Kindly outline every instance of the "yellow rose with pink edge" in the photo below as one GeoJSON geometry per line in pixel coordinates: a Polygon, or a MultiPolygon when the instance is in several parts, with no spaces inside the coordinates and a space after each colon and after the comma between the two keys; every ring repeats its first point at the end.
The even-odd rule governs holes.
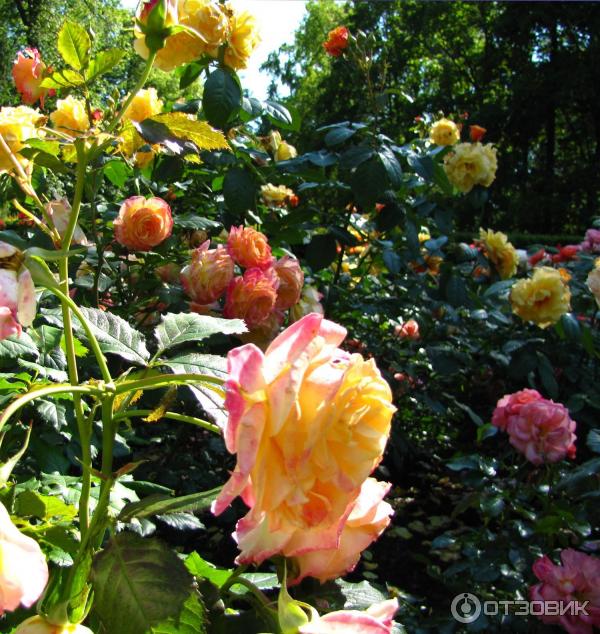
{"type": "Polygon", "coordinates": [[[460,143],[453,147],[453,151],[444,157],[444,169],[451,184],[464,193],[468,193],[475,185],[490,186],[495,178],[497,167],[497,150],[490,144],[481,145],[478,141],[477,143],[460,143]]]}
{"type": "Polygon", "coordinates": [[[77,136],[90,128],[90,123],[86,108],[85,102],[70,95],[64,99],[57,101],[56,110],[50,114],[50,119],[55,129],[60,132],[73,136],[77,136]]]}
{"type": "Polygon", "coordinates": [[[531,278],[518,281],[512,288],[510,299],[513,312],[526,321],[531,321],[540,327],[545,328],[559,320],[561,316],[570,310],[570,291],[568,285],[562,278],[559,271],[550,267],[537,267],[531,278]]]}
{"type": "Polygon", "coordinates": [[[208,249],[211,241],[207,240],[192,253],[191,262],[182,269],[180,277],[183,288],[189,297],[196,303],[203,305],[210,304],[220,298],[227,288],[234,276],[234,262],[223,245],[218,245],[216,249],[208,249]]]}
{"type": "MultiPolygon", "coordinates": [[[[372,359],[366,361],[360,354],[351,354],[339,348],[346,335],[344,328],[313,313],[290,326],[274,340],[264,353],[250,343],[229,352],[225,402],[229,415],[224,431],[227,450],[238,455],[236,467],[213,506],[213,513],[220,514],[239,495],[251,509],[238,523],[234,536],[240,549],[238,563],[258,563],[276,554],[297,558],[313,551],[335,551],[339,549],[344,529],[353,529],[350,521],[365,481],[380,461],[386,444],[394,411],[391,391],[372,359]]],[[[340,566],[353,565],[359,548],[365,541],[355,538],[329,569],[319,571],[319,579],[338,576],[340,566]]],[[[358,516],[370,515],[359,511],[358,516]]],[[[374,527],[371,536],[379,531],[374,527]]]]}
{"type": "Polygon", "coordinates": [[[433,124],[430,131],[430,141],[435,144],[441,146],[446,146],[453,145],[460,140],[460,129],[454,122],[448,119],[442,118],[433,124]]]}
{"type": "Polygon", "coordinates": [[[495,266],[500,276],[503,280],[513,277],[517,271],[519,261],[519,257],[517,252],[513,245],[508,241],[506,234],[480,228],[480,240],[484,248],[486,256],[495,266]]]}

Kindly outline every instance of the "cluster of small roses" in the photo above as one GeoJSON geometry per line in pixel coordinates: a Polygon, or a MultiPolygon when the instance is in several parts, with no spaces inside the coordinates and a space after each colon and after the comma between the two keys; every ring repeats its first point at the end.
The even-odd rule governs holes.
{"type": "Polygon", "coordinates": [[[212,250],[208,240],[193,252],[191,262],[181,272],[181,281],[185,291],[192,300],[192,310],[203,313],[219,309],[218,300],[225,295],[223,315],[228,318],[240,318],[244,320],[250,331],[260,338],[269,340],[273,338],[285,320],[285,311],[297,307],[293,314],[297,318],[304,281],[304,274],[297,259],[286,255],[279,259],[274,258],[265,235],[251,227],[235,226],[230,229],[226,245],[219,245],[212,250]],[[236,263],[244,272],[240,275],[235,275],[236,263]]]}
{"type": "Polygon", "coordinates": [[[236,467],[213,506],[215,515],[221,513],[240,495],[250,510],[238,523],[234,535],[241,552],[237,562],[258,564],[275,555],[293,558],[288,569],[293,584],[309,575],[323,581],[342,575],[356,565],[361,553],[388,525],[393,509],[383,499],[391,485],[369,477],[382,458],[394,411],[391,391],[372,359],[366,360],[359,354],[351,354],[339,348],[346,335],[345,329],[317,314],[310,314],[289,327],[274,340],[264,353],[251,343],[229,352],[225,404],[229,414],[224,433],[227,450],[238,455],[236,467]]]}
{"type": "Polygon", "coordinates": [[[575,458],[576,423],[570,418],[568,410],[563,405],[544,398],[536,390],[524,389],[506,396],[499,400],[493,414],[492,424],[509,435],[509,442],[531,462],[536,465],[560,461],[566,457],[575,458]]]}
{"type": "Polygon", "coordinates": [[[452,151],[444,157],[444,169],[449,180],[456,188],[465,193],[470,192],[475,185],[490,186],[495,178],[497,167],[497,152],[491,143],[482,144],[481,140],[486,132],[485,128],[475,125],[470,126],[469,133],[471,142],[460,143],[460,139],[462,127],[448,119],[442,118],[433,124],[430,131],[430,143],[442,146],[453,146],[452,151]]]}

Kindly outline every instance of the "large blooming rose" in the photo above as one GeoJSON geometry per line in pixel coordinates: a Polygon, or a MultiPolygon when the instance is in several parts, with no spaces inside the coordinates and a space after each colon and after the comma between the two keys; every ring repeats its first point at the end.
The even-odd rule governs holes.
{"type": "Polygon", "coordinates": [[[209,249],[210,241],[208,240],[192,253],[192,262],[181,271],[181,282],[184,289],[194,302],[203,305],[210,304],[218,299],[226,290],[234,275],[234,262],[223,245],[218,245],[216,249],[209,249]]]}
{"type": "Polygon", "coordinates": [[[453,145],[460,140],[460,131],[457,125],[453,121],[443,118],[434,123],[430,131],[430,141],[436,145],[445,146],[453,145]]]}
{"type": "Polygon", "coordinates": [[[163,102],[159,98],[155,88],[151,87],[150,88],[141,90],[137,92],[124,114],[124,118],[137,122],[141,122],[147,119],[162,112],[163,102]]]}
{"type": "Polygon", "coordinates": [[[299,301],[301,294],[304,281],[304,274],[297,259],[289,256],[285,256],[273,263],[273,267],[279,278],[279,285],[277,293],[276,309],[285,310],[292,307],[299,301]]]}
{"type": "Polygon", "coordinates": [[[488,258],[495,266],[502,280],[513,277],[516,274],[519,262],[519,257],[517,252],[513,245],[508,241],[506,234],[480,228],[480,241],[488,258]]]}
{"type": "Polygon", "coordinates": [[[229,253],[237,264],[245,268],[260,268],[262,269],[270,267],[273,259],[267,237],[262,233],[251,228],[242,226],[236,227],[232,226],[230,230],[227,243],[227,248],[229,253]]]}
{"type": "Polygon", "coordinates": [[[226,318],[242,318],[250,330],[263,325],[268,321],[275,308],[279,278],[272,268],[264,270],[256,268],[246,269],[243,276],[235,277],[230,283],[226,292],[226,299],[223,314],[226,318]]]}
{"type": "Polygon", "coordinates": [[[114,222],[115,236],[118,242],[129,249],[141,251],[148,251],[162,242],[172,234],[173,221],[169,205],[161,198],[153,198],[147,199],[141,196],[127,198],[121,206],[118,217],[114,222]]]}
{"type": "Polygon", "coordinates": [[[577,601],[580,605],[586,602],[585,613],[557,615],[545,614],[538,616],[544,623],[561,625],[570,634],[593,634],[594,627],[600,627],[600,559],[585,554],[572,549],[566,549],[561,552],[562,565],[555,565],[548,556],[543,556],[534,563],[533,572],[540,582],[530,588],[530,601],[563,601],[565,605],[572,601],[577,601]]]}
{"type": "Polygon", "coordinates": [[[23,255],[14,247],[6,243],[0,242],[0,258],[3,262],[0,271],[0,340],[15,335],[21,335],[22,326],[30,326],[36,314],[36,303],[35,288],[30,272],[25,268],[21,266],[23,255]]]}
{"type": "MultiPolygon", "coordinates": [[[[238,522],[235,537],[241,550],[239,562],[260,562],[277,553],[290,557],[305,555],[313,551],[336,550],[350,516],[358,523],[347,528],[360,531],[361,522],[371,536],[378,531],[380,506],[373,516],[358,499],[364,482],[380,461],[385,447],[394,410],[390,388],[382,378],[373,360],[365,361],[361,355],[347,353],[339,348],[346,334],[345,329],[317,314],[310,314],[288,328],[272,342],[264,354],[252,343],[233,350],[228,355],[229,380],[226,385],[226,404],[229,416],[224,432],[227,449],[238,456],[236,467],[213,506],[213,511],[218,515],[240,494],[251,510],[238,522]]],[[[353,544],[339,555],[350,565],[354,564],[356,547],[363,539],[350,537],[353,544]]]]}
{"type": "MultiPolygon", "coordinates": [[[[31,163],[17,153],[24,147],[24,141],[44,135],[38,128],[47,120],[38,111],[26,106],[17,107],[4,107],[0,109],[0,133],[11,152],[25,168],[31,163]]],[[[8,153],[0,145],[0,174],[4,172],[12,173],[15,167],[8,153]]]]}
{"type": "Polygon", "coordinates": [[[26,48],[19,52],[13,64],[12,73],[16,88],[21,96],[23,103],[30,105],[39,100],[42,108],[44,105],[44,99],[49,92],[53,93],[55,92],[40,86],[44,78],[44,73],[46,66],[42,61],[38,50],[34,48],[26,48]]]}
{"type": "Polygon", "coordinates": [[[50,623],[40,616],[36,615],[27,619],[20,624],[14,632],[14,634],[95,634],[88,628],[80,624],[72,624],[56,625],[50,623]]]}
{"type": "Polygon", "coordinates": [[[77,136],[90,128],[90,121],[86,109],[85,102],[70,95],[64,99],[57,100],[56,110],[50,114],[50,119],[54,127],[59,131],[72,136],[77,136]]]}
{"type": "Polygon", "coordinates": [[[559,271],[552,268],[543,266],[535,269],[532,277],[525,280],[519,280],[512,288],[510,298],[513,312],[526,321],[535,322],[540,328],[545,328],[559,320],[562,315],[569,311],[571,294],[568,285],[563,279],[559,271]]]}
{"type": "Polygon", "coordinates": [[[248,61],[254,50],[261,41],[255,17],[246,11],[238,12],[233,10],[229,21],[230,31],[224,58],[225,63],[230,67],[237,70],[246,68],[248,61]]]}
{"type": "Polygon", "coordinates": [[[48,580],[48,569],[45,558],[36,541],[20,532],[12,522],[6,508],[0,503],[0,616],[6,611],[13,611],[21,605],[29,607],[39,598],[48,580]]]}
{"type": "Polygon", "coordinates": [[[444,169],[450,182],[462,192],[467,193],[476,185],[488,187],[494,182],[497,166],[496,149],[490,144],[484,144],[478,143],[459,143],[453,147],[453,151],[444,158],[444,169]]]}
{"type": "Polygon", "coordinates": [[[366,611],[350,610],[342,610],[333,612],[320,617],[315,614],[309,623],[298,627],[299,634],[391,634],[393,627],[393,618],[398,608],[398,599],[392,599],[370,606],[366,611]]]}
{"type": "Polygon", "coordinates": [[[528,403],[543,399],[542,395],[536,390],[526,388],[510,395],[506,395],[498,401],[492,417],[492,424],[505,432],[511,418],[518,415],[522,407],[528,403]]]}

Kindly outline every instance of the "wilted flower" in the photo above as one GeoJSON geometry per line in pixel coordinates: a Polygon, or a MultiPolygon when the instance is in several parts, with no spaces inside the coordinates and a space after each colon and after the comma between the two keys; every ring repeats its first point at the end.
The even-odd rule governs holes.
{"type": "Polygon", "coordinates": [[[394,615],[398,609],[398,602],[396,598],[371,605],[366,611],[350,610],[343,610],[332,612],[321,617],[317,615],[315,611],[310,622],[301,626],[297,629],[300,634],[392,634],[394,615]]]}
{"type": "Polygon", "coordinates": [[[549,267],[537,267],[531,278],[518,281],[512,288],[510,299],[513,312],[526,321],[535,322],[540,328],[545,328],[559,320],[562,315],[569,311],[570,305],[570,290],[558,271],[549,267]]]}
{"type": "Polygon", "coordinates": [[[223,245],[218,245],[216,249],[209,249],[210,241],[208,240],[192,253],[192,262],[181,271],[181,282],[186,293],[197,303],[203,305],[210,304],[218,299],[226,290],[234,275],[234,262],[223,245]]]}
{"type": "Polygon", "coordinates": [[[37,542],[31,538],[22,534],[12,522],[6,508],[0,503],[0,615],[7,611],[14,611],[21,605],[28,608],[37,600],[45,588],[48,578],[48,567],[44,556],[37,542]]]}
{"type": "MultiPolygon", "coordinates": [[[[66,233],[71,215],[71,206],[69,202],[65,197],[61,199],[52,201],[46,204],[46,210],[61,238],[63,238],[66,233]]],[[[84,233],[79,224],[76,224],[72,239],[72,243],[78,245],[87,246],[89,243],[84,233]]]]}
{"type": "Polygon", "coordinates": [[[469,128],[470,140],[473,142],[480,142],[488,130],[478,125],[470,125],[469,128]]]}
{"type": "Polygon", "coordinates": [[[460,129],[454,122],[449,119],[443,118],[434,123],[430,131],[430,141],[435,144],[441,146],[448,146],[453,145],[460,140],[460,129]]]}
{"type": "Polygon", "coordinates": [[[137,92],[124,114],[124,118],[132,121],[139,122],[158,114],[162,112],[163,106],[163,102],[159,98],[155,88],[151,87],[150,88],[141,90],[137,92]]]}
{"type": "Polygon", "coordinates": [[[35,287],[30,272],[22,266],[23,254],[10,244],[0,242],[0,340],[15,335],[20,335],[22,331],[22,326],[30,326],[36,314],[36,304],[35,287]]]}
{"type": "Polygon", "coordinates": [[[600,559],[585,554],[572,549],[564,549],[561,553],[561,564],[556,566],[546,554],[533,564],[533,572],[540,582],[530,588],[530,601],[551,602],[562,601],[564,606],[573,601],[581,605],[587,602],[585,610],[577,613],[569,612],[561,615],[551,614],[549,609],[535,613],[544,623],[561,625],[569,634],[592,634],[594,627],[600,627],[600,559]]]}
{"type": "Polygon", "coordinates": [[[279,285],[277,293],[277,299],[275,307],[280,310],[285,310],[297,304],[300,298],[304,281],[304,274],[297,259],[289,256],[285,256],[273,263],[273,267],[279,278],[279,285]]]}
{"type": "Polygon", "coordinates": [[[262,233],[251,228],[240,225],[239,227],[232,226],[229,232],[227,244],[227,250],[237,264],[245,268],[259,268],[263,269],[271,266],[273,259],[267,237],[262,233]]]}
{"type": "MultiPolygon", "coordinates": [[[[47,119],[37,111],[26,106],[4,107],[0,109],[0,133],[12,153],[23,167],[27,167],[31,163],[18,153],[24,146],[24,142],[29,139],[44,136],[44,132],[38,129],[47,119]]],[[[8,153],[0,146],[0,174],[4,172],[13,173],[15,167],[8,153]]]]}
{"type": "Polygon", "coordinates": [[[490,144],[483,145],[479,143],[460,143],[455,145],[452,152],[444,157],[444,169],[450,182],[462,192],[467,193],[476,185],[488,187],[494,182],[497,166],[496,149],[490,144]]]}
{"type": "Polygon", "coordinates": [[[349,46],[349,30],[344,26],[339,26],[329,32],[327,41],[323,43],[323,47],[328,54],[334,57],[338,57],[342,55],[343,51],[349,46]]]}
{"type": "Polygon", "coordinates": [[[244,320],[249,329],[253,329],[262,325],[268,320],[275,307],[279,278],[272,268],[263,270],[258,268],[251,268],[246,270],[243,276],[235,277],[230,283],[226,292],[226,299],[223,314],[226,318],[239,318],[244,320]]]}
{"type": "MultiPolygon", "coordinates": [[[[345,329],[317,314],[310,314],[288,328],[273,341],[264,354],[250,343],[229,352],[225,403],[229,416],[224,432],[227,450],[238,455],[236,467],[213,506],[213,512],[219,514],[240,494],[251,510],[237,524],[235,537],[241,550],[239,563],[258,563],[275,554],[293,557],[306,555],[312,551],[334,551],[339,548],[341,535],[353,511],[356,525],[350,526],[349,545],[334,564],[355,563],[355,548],[364,539],[363,529],[373,538],[388,513],[368,491],[369,503],[360,498],[361,488],[382,457],[395,408],[391,405],[392,393],[372,359],[366,362],[360,354],[350,354],[339,348],[346,334],[345,329]]],[[[376,485],[380,494],[386,485],[376,485]]]]}
{"type": "Polygon", "coordinates": [[[58,99],[56,106],[56,110],[50,114],[50,119],[55,129],[63,133],[73,136],[77,136],[90,128],[90,123],[86,109],[85,102],[70,95],[64,99],[58,99]]]}
{"type": "Polygon", "coordinates": [[[26,48],[18,53],[13,65],[12,74],[17,90],[21,96],[22,102],[30,106],[39,100],[42,108],[44,107],[44,99],[50,92],[51,96],[55,92],[40,86],[44,78],[46,66],[41,59],[39,52],[36,48],[26,48]]]}
{"type": "Polygon", "coordinates": [[[83,625],[79,624],[70,624],[58,625],[50,623],[40,616],[36,615],[29,618],[24,621],[14,630],[14,634],[94,634],[90,629],[83,625]]]}
{"type": "Polygon", "coordinates": [[[495,266],[502,280],[507,279],[515,275],[517,271],[519,260],[518,254],[514,247],[508,240],[506,234],[480,228],[480,240],[484,248],[485,253],[488,258],[495,266]]]}
{"type": "Polygon", "coordinates": [[[118,242],[129,249],[141,251],[148,251],[162,242],[172,234],[173,221],[169,205],[160,198],[155,197],[147,199],[142,196],[135,196],[126,199],[120,208],[118,218],[114,221],[115,237],[118,242]]]}

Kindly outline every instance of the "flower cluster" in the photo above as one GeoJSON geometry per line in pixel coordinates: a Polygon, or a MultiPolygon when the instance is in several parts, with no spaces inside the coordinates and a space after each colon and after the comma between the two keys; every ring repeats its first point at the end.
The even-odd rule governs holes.
{"type": "Polygon", "coordinates": [[[572,549],[566,549],[561,552],[561,564],[555,565],[549,557],[545,555],[536,561],[533,566],[533,572],[540,582],[530,588],[530,601],[563,601],[565,605],[572,601],[582,603],[587,602],[585,613],[569,614],[554,614],[544,613],[538,617],[545,623],[560,625],[570,634],[592,634],[594,627],[600,627],[600,559],[585,554],[572,549]]]}
{"type": "Polygon", "coordinates": [[[508,279],[514,276],[517,271],[519,260],[517,252],[513,245],[509,242],[506,235],[501,232],[493,232],[491,229],[486,231],[480,227],[480,242],[488,259],[493,263],[502,279],[508,279]]]}
{"type": "Polygon", "coordinates": [[[346,335],[345,329],[317,314],[310,314],[288,328],[273,341],[264,354],[254,345],[248,344],[231,351],[228,356],[229,379],[226,384],[226,405],[229,415],[224,431],[227,450],[238,455],[236,467],[213,506],[214,514],[221,514],[237,496],[241,496],[251,510],[238,522],[234,536],[241,551],[239,563],[259,563],[276,554],[296,558],[296,582],[308,575],[323,581],[339,576],[355,566],[361,553],[388,525],[392,509],[383,499],[390,485],[368,477],[381,459],[389,433],[393,411],[391,390],[380,374],[373,360],[365,361],[361,355],[348,353],[339,348],[346,335]]]}
{"type": "MultiPolygon", "coordinates": [[[[234,69],[245,69],[249,58],[260,41],[255,18],[246,11],[237,12],[228,4],[222,4],[214,0],[167,0],[165,27],[179,27],[165,39],[164,46],[158,50],[155,63],[157,67],[164,71],[170,71],[182,65],[196,60],[205,55],[216,59],[222,46],[226,46],[224,56],[225,64],[234,69]]],[[[133,47],[142,58],[147,59],[153,47],[142,27],[146,25],[151,12],[158,0],[150,0],[141,5],[137,18],[138,24],[135,30],[136,40],[133,47]]]]}
{"type": "Polygon", "coordinates": [[[549,462],[556,462],[566,457],[575,458],[576,423],[570,418],[568,410],[561,404],[545,399],[536,390],[526,389],[503,397],[498,402],[492,418],[492,424],[509,434],[509,442],[531,462],[536,465],[549,462]]]}

